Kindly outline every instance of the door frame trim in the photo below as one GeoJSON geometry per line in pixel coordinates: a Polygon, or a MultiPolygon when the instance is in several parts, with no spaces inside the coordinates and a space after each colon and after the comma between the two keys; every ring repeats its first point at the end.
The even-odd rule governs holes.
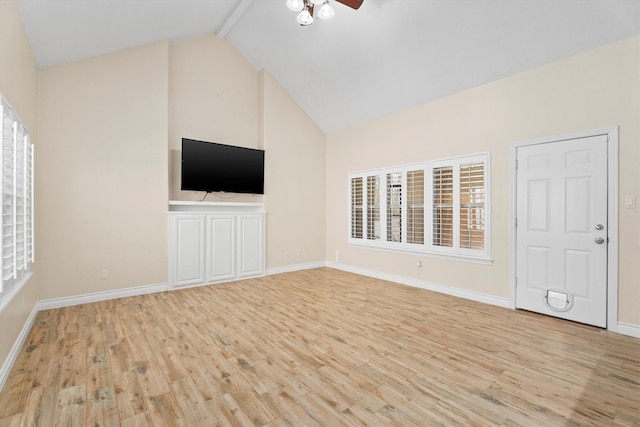
{"type": "Polygon", "coordinates": [[[517,151],[519,147],[546,143],[550,143],[596,136],[607,136],[607,150],[608,154],[607,175],[607,195],[608,236],[609,240],[607,251],[607,330],[618,333],[618,126],[557,135],[511,143],[509,155],[510,165],[510,192],[509,203],[510,217],[509,238],[509,284],[510,304],[511,308],[516,309],[516,259],[517,253],[515,219],[516,221],[517,180],[516,167],[517,151]]]}

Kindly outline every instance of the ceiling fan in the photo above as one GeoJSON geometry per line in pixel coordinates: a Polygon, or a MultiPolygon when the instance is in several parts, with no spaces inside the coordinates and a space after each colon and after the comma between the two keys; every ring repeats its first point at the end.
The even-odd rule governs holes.
{"type": "MultiPolygon", "coordinates": [[[[287,6],[291,11],[300,12],[296,19],[301,26],[306,26],[311,25],[314,21],[314,10],[315,6],[320,6],[316,18],[325,19],[329,19],[333,17],[335,13],[328,0],[287,0],[287,6]]],[[[334,0],[340,3],[357,10],[362,4],[364,0],[334,0]]]]}
{"type": "Polygon", "coordinates": [[[363,2],[363,0],[336,0],[336,1],[345,5],[352,8],[357,10],[362,4],[363,2]]]}

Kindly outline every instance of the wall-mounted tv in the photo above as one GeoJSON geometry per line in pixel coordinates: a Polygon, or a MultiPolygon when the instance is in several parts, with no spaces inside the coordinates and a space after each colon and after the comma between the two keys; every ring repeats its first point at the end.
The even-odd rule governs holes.
{"type": "Polygon", "coordinates": [[[247,148],[182,138],[181,190],[239,193],[264,194],[264,150],[247,148]]]}

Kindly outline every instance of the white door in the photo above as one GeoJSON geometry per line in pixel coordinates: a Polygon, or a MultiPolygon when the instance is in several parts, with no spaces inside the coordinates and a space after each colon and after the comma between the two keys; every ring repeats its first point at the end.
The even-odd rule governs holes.
{"type": "Polygon", "coordinates": [[[607,137],[605,135],[517,147],[516,266],[516,307],[600,327],[607,327],[607,137]]]}

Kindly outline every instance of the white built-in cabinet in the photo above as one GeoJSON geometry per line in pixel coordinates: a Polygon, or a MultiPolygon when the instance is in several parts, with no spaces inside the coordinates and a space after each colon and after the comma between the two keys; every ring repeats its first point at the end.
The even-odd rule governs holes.
{"type": "Polygon", "coordinates": [[[169,221],[169,287],[175,288],[199,285],[246,278],[263,276],[265,271],[265,214],[260,203],[234,203],[170,202],[169,221]]]}

